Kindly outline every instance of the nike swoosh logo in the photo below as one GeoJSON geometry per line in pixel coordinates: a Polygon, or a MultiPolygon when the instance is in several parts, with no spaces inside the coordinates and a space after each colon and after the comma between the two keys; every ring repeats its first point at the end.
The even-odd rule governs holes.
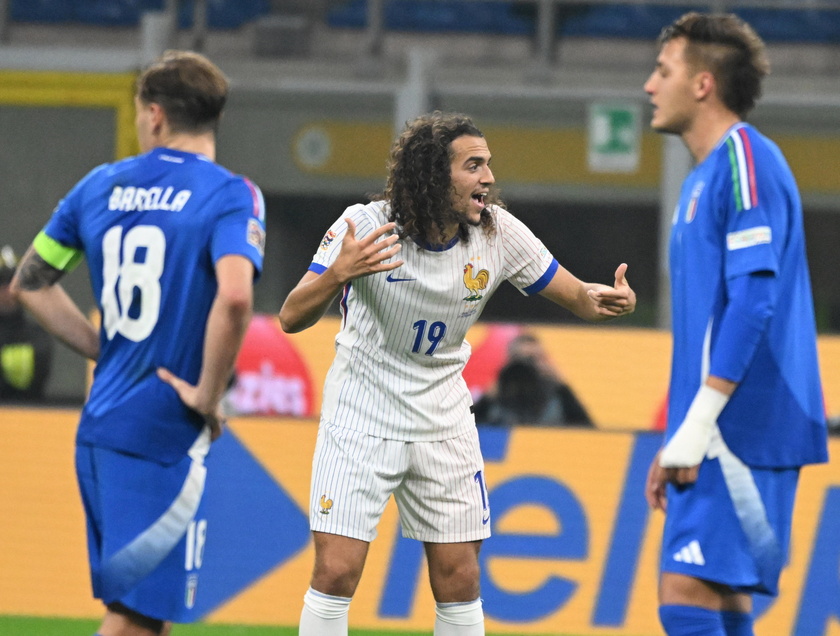
{"type": "Polygon", "coordinates": [[[489,522],[490,518],[489,510],[486,514],[486,516],[483,516],[482,520],[482,524],[485,525],[489,522]]]}
{"type": "Polygon", "coordinates": [[[399,282],[414,281],[417,279],[415,278],[397,278],[392,275],[393,274],[388,274],[387,278],[386,276],[386,281],[390,283],[393,282],[399,282]]]}

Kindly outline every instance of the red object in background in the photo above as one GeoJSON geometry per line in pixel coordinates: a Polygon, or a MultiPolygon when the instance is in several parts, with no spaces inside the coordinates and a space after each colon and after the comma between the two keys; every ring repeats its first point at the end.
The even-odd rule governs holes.
{"type": "Polygon", "coordinates": [[[654,416],[651,427],[651,430],[658,431],[664,431],[666,427],[667,421],[668,399],[668,393],[666,393],[654,416]]]}
{"type": "Polygon", "coordinates": [[[253,315],[235,366],[237,380],[226,399],[234,414],[253,415],[285,415],[301,417],[314,416],[314,389],[311,374],[305,361],[294,345],[282,331],[276,318],[271,315],[253,315]]]}
{"type": "Polygon", "coordinates": [[[474,347],[470,358],[463,371],[463,376],[471,393],[473,400],[476,401],[488,388],[494,384],[501,369],[507,361],[507,350],[509,342],[523,331],[523,326],[516,324],[508,324],[501,323],[489,325],[484,339],[481,343],[474,347]]]}

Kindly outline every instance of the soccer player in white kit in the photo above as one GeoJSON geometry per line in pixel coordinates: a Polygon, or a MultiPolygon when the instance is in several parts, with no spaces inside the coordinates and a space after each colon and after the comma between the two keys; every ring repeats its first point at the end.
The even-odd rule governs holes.
{"type": "Polygon", "coordinates": [[[480,594],[478,555],[481,541],[490,535],[490,513],[470,395],[461,373],[471,353],[465,336],[498,286],[507,279],[526,295],[541,294],[588,321],[602,321],[633,312],[636,298],[625,277],[626,263],[617,268],[614,286],[581,282],[562,267],[531,231],[501,206],[494,193],[490,151],[481,131],[461,114],[434,112],[412,121],[392,146],[386,190],[370,204],[350,206],[326,233],[307,272],[283,304],[279,318],[285,332],[298,332],[317,322],[339,293],[343,323],[336,340],[336,356],[326,380],[311,486],[310,521],[316,552],[311,585],[305,596],[299,634],[303,636],[346,636],[349,604],[359,582],[370,543],[389,497],[395,496],[404,536],[424,542],[436,611],[435,636],[469,636],[485,634],[480,594]]]}

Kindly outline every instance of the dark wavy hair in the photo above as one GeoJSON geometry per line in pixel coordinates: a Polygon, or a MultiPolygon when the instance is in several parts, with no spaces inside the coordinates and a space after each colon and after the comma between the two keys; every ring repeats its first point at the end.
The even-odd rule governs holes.
{"type": "Polygon", "coordinates": [[[748,24],[733,14],[703,14],[690,11],[665,28],[657,39],[660,46],[673,39],[683,37],[687,42],[684,55],[687,63],[695,69],[707,69],[714,75],[718,88],[718,96],[727,108],[743,119],[754,107],[757,100],[761,95],[763,78],[771,72],[764,42],[748,24]]]}
{"type": "MultiPolygon", "coordinates": [[[[451,178],[452,142],[462,136],[485,137],[468,116],[461,114],[435,111],[410,121],[392,146],[388,164],[388,179],[384,191],[372,199],[388,201],[391,207],[390,220],[396,222],[402,238],[409,237],[426,244],[438,244],[443,240],[445,227],[454,222],[459,224],[458,237],[468,243],[470,225],[462,221],[452,205],[453,186],[451,178]]],[[[489,234],[495,230],[494,220],[486,207],[481,213],[480,227],[489,234]]],[[[502,205],[497,192],[493,188],[485,199],[486,204],[502,205]]]]}
{"type": "Polygon", "coordinates": [[[136,95],[144,104],[157,103],[166,114],[169,125],[173,132],[200,133],[211,131],[216,132],[228,95],[229,83],[222,71],[203,55],[188,51],[168,50],[139,76],[136,83],[136,95]]]}

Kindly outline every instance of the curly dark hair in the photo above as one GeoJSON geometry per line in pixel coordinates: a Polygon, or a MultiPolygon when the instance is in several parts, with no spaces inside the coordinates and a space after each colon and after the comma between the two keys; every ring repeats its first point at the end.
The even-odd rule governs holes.
{"type": "Polygon", "coordinates": [[[660,46],[676,38],[685,38],[687,42],[684,55],[687,63],[693,68],[709,70],[715,77],[718,87],[718,96],[727,108],[743,119],[753,108],[762,91],[761,82],[771,70],[764,43],[749,25],[734,14],[703,14],[690,11],[665,28],[657,39],[660,46]]]}
{"type": "MultiPolygon", "coordinates": [[[[469,241],[470,225],[464,222],[452,206],[453,185],[451,180],[452,142],[462,136],[485,137],[468,116],[461,114],[435,111],[410,121],[392,146],[388,164],[388,179],[384,191],[372,198],[389,202],[391,207],[390,220],[396,222],[402,238],[410,237],[422,244],[439,244],[445,239],[445,226],[458,223],[458,237],[465,242],[469,241]]],[[[480,227],[489,234],[495,230],[494,220],[486,207],[481,213],[480,227]]],[[[497,192],[493,188],[485,199],[486,204],[502,205],[497,192]]]]}

